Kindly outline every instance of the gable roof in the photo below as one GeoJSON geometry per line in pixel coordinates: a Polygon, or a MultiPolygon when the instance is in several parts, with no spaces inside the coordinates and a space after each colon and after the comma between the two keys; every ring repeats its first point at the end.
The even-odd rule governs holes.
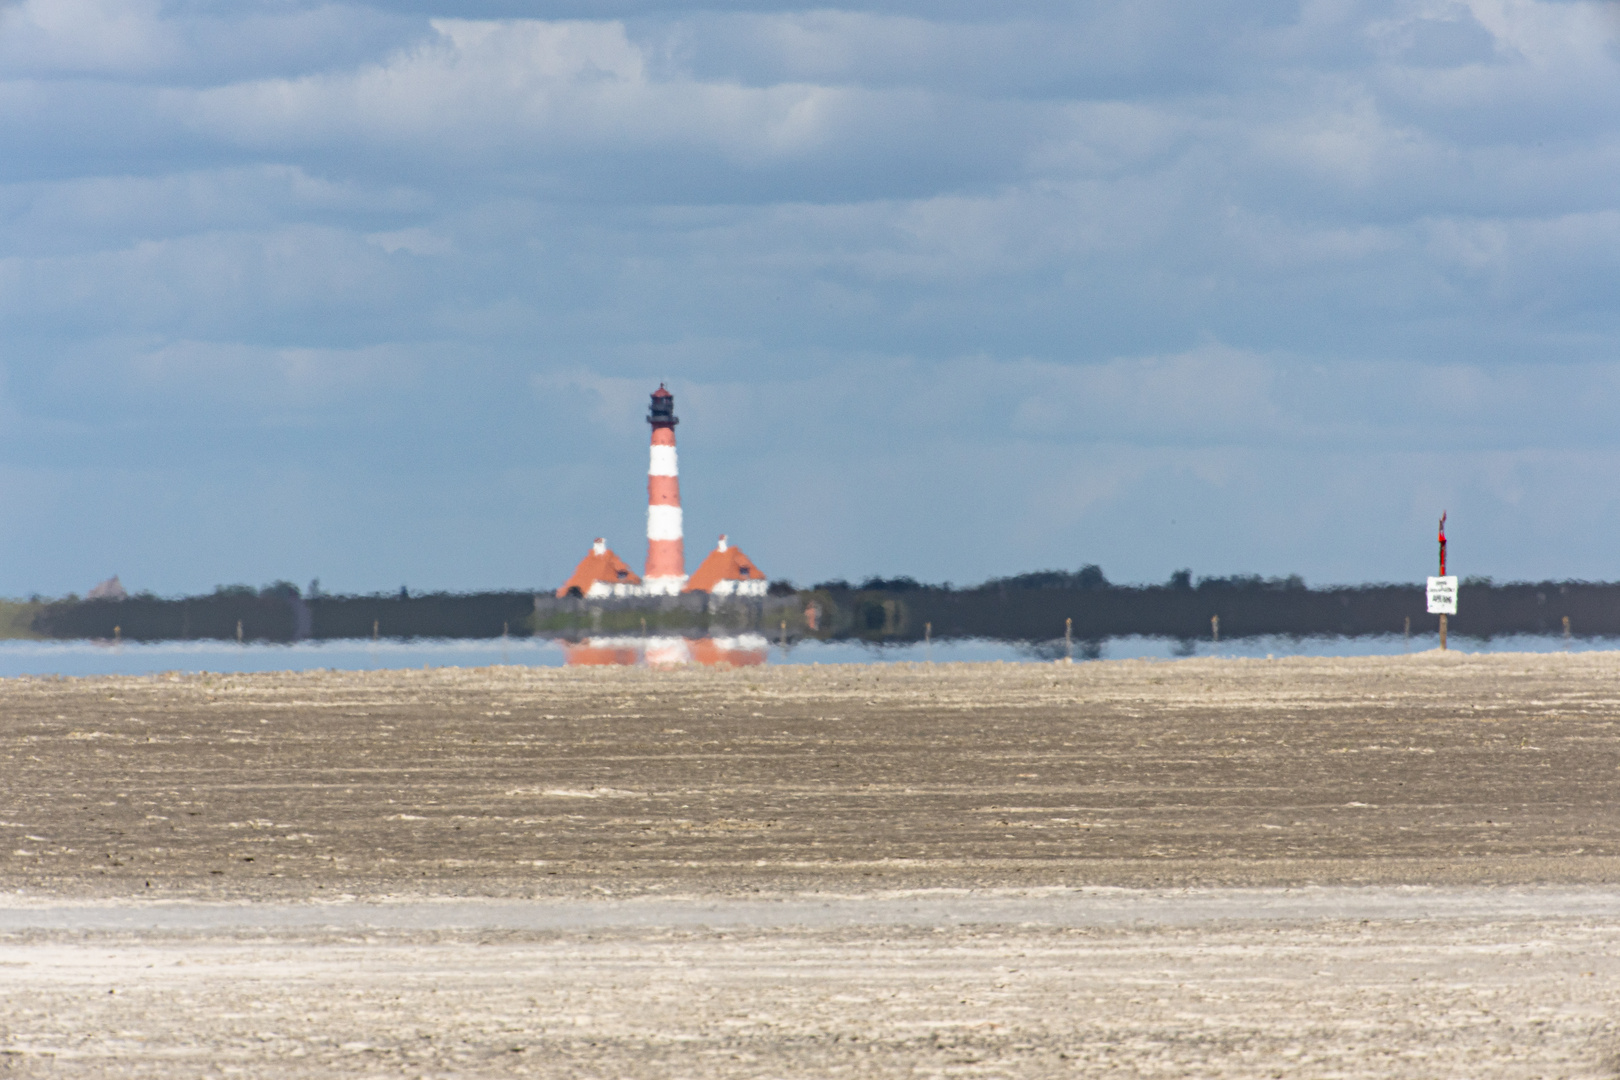
{"type": "Polygon", "coordinates": [[[559,597],[566,596],[570,589],[577,588],[581,594],[588,592],[592,584],[599,582],[611,584],[640,584],[642,579],[621,559],[607,547],[604,539],[597,538],[590,553],[583,558],[567,581],[554,594],[559,597]]]}
{"type": "Polygon", "coordinates": [[[717,582],[724,580],[747,581],[764,581],[765,576],[741,550],[729,544],[727,537],[722,535],[716,549],[710,552],[699,567],[690,577],[683,591],[690,592],[701,591],[710,592],[717,582]]]}

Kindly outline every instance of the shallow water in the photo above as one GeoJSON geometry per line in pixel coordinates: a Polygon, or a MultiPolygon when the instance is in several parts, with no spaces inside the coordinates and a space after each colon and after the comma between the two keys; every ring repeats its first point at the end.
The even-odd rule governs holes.
{"type": "MultiPolygon", "coordinates": [[[[327,669],[359,670],[498,665],[563,666],[569,661],[569,645],[553,639],[497,639],[325,640],[289,644],[186,641],[117,644],[100,641],[0,641],[0,678],[27,675],[134,675],[173,671],[250,672],[327,669]]],[[[770,664],[860,663],[977,661],[1038,662],[1072,656],[1074,660],[1143,658],[1172,659],[1194,656],[1246,657],[1395,655],[1437,648],[1435,636],[1260,637],[1218,642],[1125,636],[1094,643],[1075,642],[1068,650],[1060,639],[1040,646],[980,638],[889,645],[807,641],[783,646],[752,635],[747,642],[770,664]]],[[[1620,639],[1516,635],[1486,640],[1452,637],[1451,648],[1470,653],[1585,651],[1620,649],[1620,639]]],[[[647,648],[624,649],[631,660],[642,663],[647,648]]],[[[661,639],[648,642],[656,657],[661,639]]]]}

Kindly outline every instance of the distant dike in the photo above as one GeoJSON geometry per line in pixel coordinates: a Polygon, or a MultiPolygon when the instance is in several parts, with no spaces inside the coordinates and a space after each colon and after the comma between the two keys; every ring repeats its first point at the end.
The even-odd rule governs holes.
{"type": "MultiPolygon", "coordinates": [[[[1044,571],[963,588],[920,584],[908,578],[870,579],[856,586],[836,580],[801,590],[778,584],[765,598],[741,600],[694,594],[678,597],[593,601],[530,592],[304,597],[284,582],[260,590],[238,587],[178,600],[138,594],[122,600],[69,600],[11,605],[11,636],[139,641],[238,639],[262,642],[372,638],[498,638],[504,634],[579,639],[593,634],[650,632],[701,635],[719,631],[757,630],[772,637],[893,643],[955,638],[986,638],[1029,643],[1039,651],[1062,655],[1066,620],[1072,620],[1073,653],[1082,657],[1107,638],[1135,635],[1193,641],[1211,639],[1217,622],[1220,640],[1272,635],[1295,637],[1434,634],[1438,618],[1425,613],[1424,589],[1415,583],[1309,588],[1296,578],[1205,578],[1194,583],[1184,571],[1164,585],[1117,586],[1089,567],[1078,574],[1044,571]]],[[[1568,632],[1576,638],[1620,636],[1620,583],[1560,582],[1498,584],[1465,578],[1450,633],[1480,640],[1510,634],[1555,635],[1568,632]]]]}

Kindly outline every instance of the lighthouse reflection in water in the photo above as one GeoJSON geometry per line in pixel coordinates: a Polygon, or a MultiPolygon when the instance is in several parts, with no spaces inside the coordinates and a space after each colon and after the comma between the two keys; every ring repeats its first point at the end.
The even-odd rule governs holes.
{"type": "Polygon", "coordinates": [[[765,665],[769,646],[766,638],[758,633],[724,637],[689,638],[674,636],[628,637],[593,637],[574,643],[564,643],[565,663],[569,666],[628,666],[679,667],[692,665],[741,667],[765,665]]]}

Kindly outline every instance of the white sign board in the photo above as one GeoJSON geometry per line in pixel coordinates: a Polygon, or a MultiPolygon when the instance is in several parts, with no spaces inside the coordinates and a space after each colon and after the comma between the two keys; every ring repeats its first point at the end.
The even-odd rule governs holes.
{"type": "Polygon", "coordinates": [[[1427,577],[1427,611],[1431,614],[1457,614],[1458,580],[1456,576],[1433,577],[1427,577]]]}

